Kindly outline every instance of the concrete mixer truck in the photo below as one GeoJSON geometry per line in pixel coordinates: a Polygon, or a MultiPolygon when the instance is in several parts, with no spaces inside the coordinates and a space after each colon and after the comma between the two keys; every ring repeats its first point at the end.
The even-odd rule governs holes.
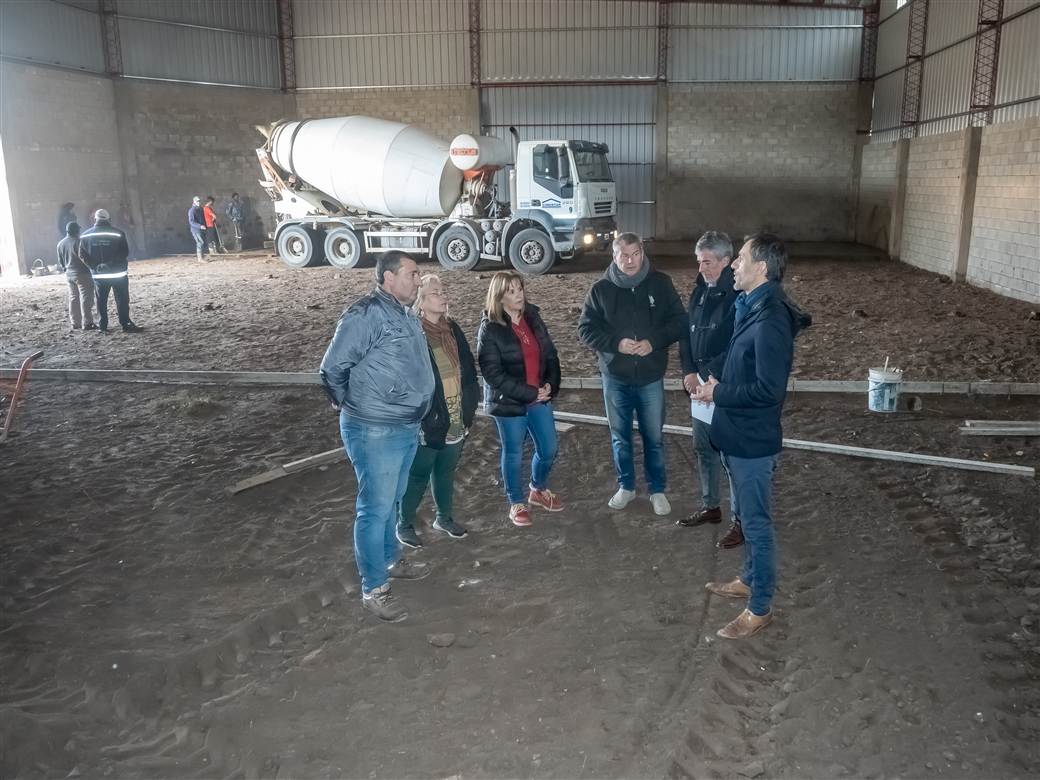
{"type": "Polygon", "coordinates": [[[315,266],[325,260],[339,268],[353,268],[366,256],[397,249],[432,257],[449,270],[472,270],[482,259],[509,262],[524,275],[544,274],[557,261],[591,249],[605,249],[616,235],[617,199],[605,145],[581,140],[544,140],[520,142],[514,130],[512,144],[495,137],[460,134],[449,144],[414,126],[363,116],[346,117],[278,122],[269,128],[258,128],[268,140],[257,152],[264,178],[260,182],[272,199],[278,220],[274,237],[278,255],[291,267],[315,266]],[[499,189],[508,186],[508,203],[499,199],[499,189]],[[504,175],[513,158],[516,165],[504,175]]]}

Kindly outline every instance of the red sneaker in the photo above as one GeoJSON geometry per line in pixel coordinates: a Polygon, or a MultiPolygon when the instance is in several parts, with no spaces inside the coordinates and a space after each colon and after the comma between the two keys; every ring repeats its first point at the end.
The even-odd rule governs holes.
{"type": "Polygon", "coordinates": [[[562,500],[555,494],[547,489],[538,490],[532,487],[530,490],[528,502],[533,505],[551,512],[563,511],[564,507],[562,500]]]}
{"type": "Polygon", "coordinates": [[[532,523],[527,505],[522,503],[511,505],[509,516],[515,526],[524,527],[532,526],[532,523]]]}

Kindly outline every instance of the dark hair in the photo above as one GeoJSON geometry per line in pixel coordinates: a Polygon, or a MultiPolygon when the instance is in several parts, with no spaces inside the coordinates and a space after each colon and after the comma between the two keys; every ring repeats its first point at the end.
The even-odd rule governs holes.
{"type": "Polygon", "coordinates": [[[782,240],[774,234],[763,232],[745,237],[745,241],[751,241],[750,255],[755,262],[765,262],[767,267],[767,281],[781,282],[784,276],[788,254],[785,246],[782,240]]]}
{"type": "Polygon", "coordinates": [[[404,259],[408,259],[414,262],[414,258],[406,252],[398,250],[393,250],[379,255],[376,265],[376,278],[377,284],[382,285],[384,282],[384,276],[386,272],[395,273],[400,269],[401,263],[404,259]]]}
{"type": "Polygon", "coordinates": [[[231,196],[232,198],[239,197],[239,193],[237,192],[233,192],[231,196]]]}
{"type": "Polygon", "coordinates": [[[80,234],[80,225],[74,221],[70,221],[66,226],[66,233],[68,236],[75,237],[80,234]]]}
{"type": "Polygon", "coordinates": [[[215,202],[215,200],[214,196],[210,195],[206,197],[207,202],[215,202]]]}
{"type": "Polygon", "coordinates": [[[71,209],[75,206],[73,202],[67,202],[63,204],[62,205],[62,209],[71,209]]]}

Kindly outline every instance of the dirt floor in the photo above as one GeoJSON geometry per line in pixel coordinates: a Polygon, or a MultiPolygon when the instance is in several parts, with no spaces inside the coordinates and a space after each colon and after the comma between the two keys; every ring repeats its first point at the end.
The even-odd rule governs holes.
{"type": "MultiPolygon", "coordinates": [[[[727,644],[713,633],[739,611],[739,603],[706,596],[702,583],[735,574],[742,554],[713,546],[724,526],[682,530],[673,521],[699,507],[688,438],[668,437],[673,517],[656,518],[644,496],[620,513],[605,507],[615,485],[605,428],[579,426],[563,434],[553,483],[569,507],[520,531],[506,522],[493,425],[479,419],[460,467],[456,515],[473,533],[455,542],[424,526],[421,558],[436,567],[429,579],[394,587],[413,614],[403,624],[382,625],[362,610],[349,540],[356,481],[342,462],[229,497],[228,485],[284,462],[338,446],[335,420],[317,387],[255,389],[35,382],[0,457],[0,513],[5,533],[0,559],[0,777],[498,777],[1027,778],[1040,773],[1040,496],[1035,480],[790,451],[783,456],[776,484],[780,577],[774,626],[751,642],[727,644]]],[[[66,333],[60,279],[37,279],[0,288],[1,366],[12,366],[34,347],[46,351],[39,366],[315,370],[342,306],[369,284],[371,270],[289,269],[253,255],[198,265],[184,258],[132,263],[133,318],[149,329],[140,335],[66,333]]],[[[818,321],[797,344],[799,377],[862,379],[866,366],[888,354],[915,379],[1040,380],[1040,323],[1027,319],[1031,307],[881,261],[816,258],[792,262],[790,287],[818,321]]],[[[963,418],[1036,419],[1038,400],[926,395],[919,413],[872,416],[859,396],[795,394],[784,412],[788,437],[1040,466],[1039,439],[962,437],[956,430],[963,418]]],[[[593,374],[593,362],[571,339],[582,295],[605,261],[588,258],[531,283],[531,298],[544,305],[568,374],[593,374]]],[[[459,321],[472,333],[488,272],[446,275],[459,321]]],[[[600,396],[575,390],[557,408],[601,414],[600,396]]],[[[663,261],[685,296],[693,281],[687,260],[663,261]]],[[[689,407],[673,392],[668,422],[686,425],[689,407]]]]}

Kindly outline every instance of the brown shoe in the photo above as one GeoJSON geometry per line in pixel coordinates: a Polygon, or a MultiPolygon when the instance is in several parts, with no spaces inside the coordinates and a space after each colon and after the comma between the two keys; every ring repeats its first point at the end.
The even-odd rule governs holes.
{"type": "Polygon", "coordinates": [[[733,549],[744,544],[745,542],[739,518],[734,518],[727,532],[717,543],[717,547],[721,549],[733,549]]]}
{"type": "Polygon", "coordinates": [[[738,578],[726,583],[718,582],[710,582],[706,583],[705,588],[712,593],[722,596],[732,598],[748,598],[750,595],[750,588],[738,578]]]}
{"type": "Polygon", "coordinates": [[[721,510],[718,506],[714,508],[704,509],[690,516],[677,520],[676,525],[683,527],[696,527],[708,523],[717,524],[721,522],[722,518],[721,510]]]}
{"type": "Polygon", "coordinates": [[[740,615],[717,632],[718,637],[729,639],[742,639],[750,637],[762,630],[772,622],[772,612],[764,616],[757,616],[745,609],[740,615]]]}

